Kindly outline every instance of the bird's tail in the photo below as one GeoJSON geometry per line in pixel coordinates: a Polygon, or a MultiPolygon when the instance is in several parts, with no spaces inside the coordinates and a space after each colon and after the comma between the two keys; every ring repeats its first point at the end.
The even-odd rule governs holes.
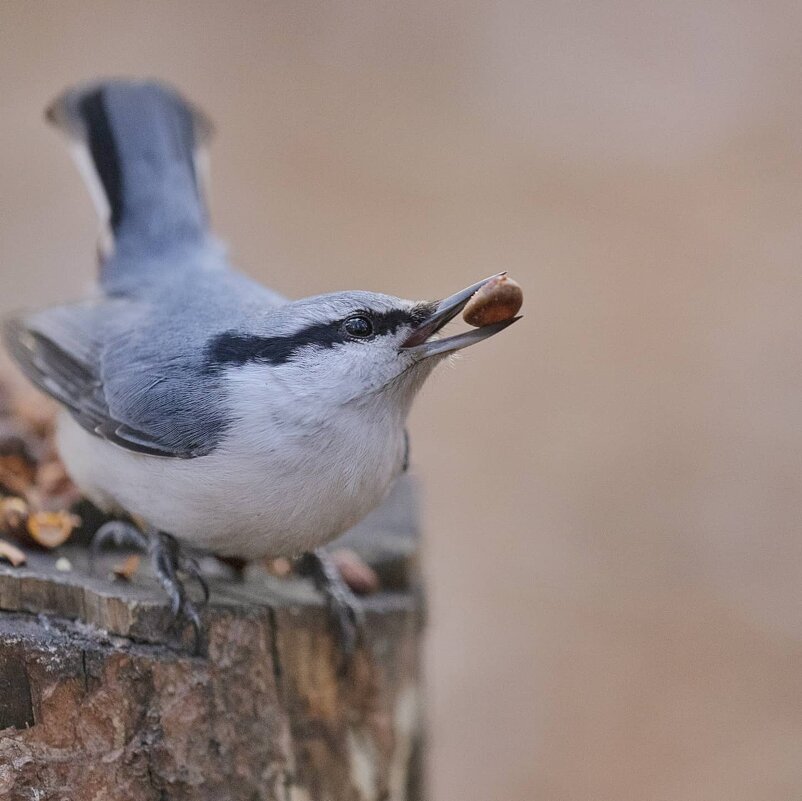
{"type": "Polygon", "coordinates": [[[202,148],[211,133],[211,125],[204,115],[184,100],[176,91],[160,83],[117,80],[76,87],[63,93],[47,110],[47,118],[68,134],[74,146],[73,150],[101,215],[109,224],[115,248],[156,248],[203,237],[207,230],[207,216],[200,173],[202,148]]]}

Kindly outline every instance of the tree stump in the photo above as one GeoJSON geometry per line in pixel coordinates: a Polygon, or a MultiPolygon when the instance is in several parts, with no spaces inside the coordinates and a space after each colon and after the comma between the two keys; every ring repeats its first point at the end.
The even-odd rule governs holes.
{"type": "Polygon", "coordinates": [[[87,568],[86,550],[77,546],[30,554],[26,567],[0,567],[0,793],[7,801],[139,801],[190,800],[371,801],[381,799],[421,799],[422,736],[419,655],[422,612],[415,560],[417,533],[416,497],[408,478],[403,478],[384,507],[346,535],[345,541],[372,564],[383,578],[383,590],[365,599],[366,627],[364,640],[344,669],[322,600],[307,581],[251,570],[243,581],[212,577],[210,603],[203,613],[209,652],[198,658],[170,638],[169,611],[160,587],[148,575],[137,575],[130,584],[108,578],[110,564],[121,561],[119,553],[106,554],[91,575],[87,568]],[[56,568],[56,557],[67,557],[73,569],[65,573],[56,568]]]}

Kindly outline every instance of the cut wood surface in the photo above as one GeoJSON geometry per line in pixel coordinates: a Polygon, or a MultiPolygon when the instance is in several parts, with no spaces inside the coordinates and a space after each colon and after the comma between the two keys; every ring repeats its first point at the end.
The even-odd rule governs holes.
{"type": "Polygon", "coordinates": [[[347,546],[366,558],[383,578],[383,590],[362,600],[366,615],[363,643],[345,667],[321,598],[308,582],[295,578],[278,578],[253,568],[241,579],[211,577],[211,601],[202,614],[209,644],[203,656],[193,656],[171,630],[168,608],[160,586],[142,570],[131,583],[110,578],[113,565],[122,561],[120,552],[105,553],[90,575],[84,547],[76,546],[28,553],[28,565],[16,568],[0,563],[0,782],[0,798],[12,801],[99,801],[279,799],[285,801],[420,799],[422,725],[419,656],[422,611],[416,568],[417,516],[414,490],[405,477],[382,508],[347,536],[347,546]]]}

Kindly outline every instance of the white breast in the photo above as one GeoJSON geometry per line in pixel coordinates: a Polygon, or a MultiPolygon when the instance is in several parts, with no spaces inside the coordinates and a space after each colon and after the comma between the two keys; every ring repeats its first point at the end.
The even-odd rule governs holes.
{"type": "Polygon", "coordinates": [[[291,555],[319,546],[351,527],[382,501],[401,468],[404,456],[403,420],[368,419],[346,409],[324,425],[273,424],[263,415],[245,419],[247,423],[234,426],[219,448],[209,455],[187,460],[142,455],[117,447],[84,430],[65,412],[59,420],[57,443],[66,467],[79,487],[101,507],[126,511],[189,544],[222,555],[253,559],[265,555],[291,555]]]}

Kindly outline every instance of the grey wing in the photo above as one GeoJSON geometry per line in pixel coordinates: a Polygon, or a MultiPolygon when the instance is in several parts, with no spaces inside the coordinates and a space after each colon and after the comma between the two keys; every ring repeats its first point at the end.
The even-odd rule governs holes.
{"type": "Polygon", "coordinates": [[[200,389],[182,382],[182,371],[159,370],[151,359],[140,365],[132,355],[126,370],[114,370],[113,365],[130,339],[130,328],[139,311],[128,301],[107,301],[59,307],[7,320],[3,332],[7,348],[29,380],[68,409],[73,418],[85,429],[110,442],[134,452],[163,457],[192,458],[210,452],[223,422],[210,414],[208,402],[203,415],[187,413],[195,405],[184,394],[200,389]]]}

